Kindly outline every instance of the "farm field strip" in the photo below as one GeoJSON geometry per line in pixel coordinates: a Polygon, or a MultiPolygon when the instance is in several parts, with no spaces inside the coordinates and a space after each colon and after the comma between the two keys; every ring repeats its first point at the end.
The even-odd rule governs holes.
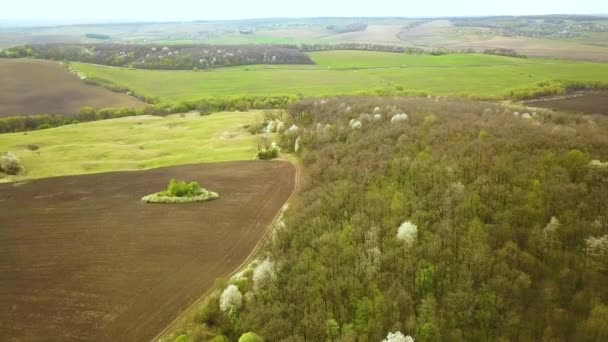
{"type": "Polygon", "coordinates": [[[214,70],[209,72],[134,70],[78,63],[74,63],[73,67],[89,76],[103,78],[128,87],[139,93],[159,97],[165,101],[174,102],[185,100],[196,100],[205,97],[247,95],[283,95],[328,96],[398,86],[408,90],[422,91],[435,95],[463,95],[494,96],[503,95],[511,89],[532,87],[539,82],[553,80],[584,81],[605,81],[608,77],[608,63],[572,62],[542,59],[526,59],[472,54],[435,56],[398,54],[360,51],[330,51],[326,52],[311,53],[312,58],[318,63],[316,67],[286,66],[275,67],[249,66],[214,70]],[[393,68],[377,68],[388,66],[393,68]]]}
{"type": "Polygon", "coordinates": [[[8,309],[0,311],[0,341],[33,341],[44,335],[54,341],[82,340],[147,341],[157,334],[182,311],[210,288],[216,278],[228,275],[246,259],[266,233],[268,225],[293,191],[295,184],[295,168],[288,162],[249,161],[179,166],[142,171],[105,173],[51,178],[20,184],[0,184],[0,201],[6,210],[0,211],[0,254],[10,257],[0,259],[0,280],[5,286],[0,295],[0,306],[8,309]],[[176,205],[153,205],[141,203],[140,197],[164,187],[170,178],[195,180],[220,193],[220,198],[211,202],[176,205]]]}
{"type": "Polygon", "coordinates": [[[594,114],[601,114],[608,115],[608,92],[586,92],[569,96],[564,96],[555,98],[539,99],[540,100],[527,101],[526,104],[532,107],[548,108],[561,111],[574,112],[580,112],[594,114]]]}
{"type": "Polygon", "coordinates": [[[138,107],[145,104],[140,101],[125,94],[115,93],[103,88],[86,84],[63,68],[60,64],[54,61],[23,59],[0,59],[0,117],[7,116],[38,114],[61,114],[68,115],[77,114],[81,107],[89,106],[97,108],[106,107],[138,107]]]}

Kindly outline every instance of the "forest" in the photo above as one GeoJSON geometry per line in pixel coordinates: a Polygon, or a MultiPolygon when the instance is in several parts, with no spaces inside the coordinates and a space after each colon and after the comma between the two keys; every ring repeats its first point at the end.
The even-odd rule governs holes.
{"type": "Polygon", "coordinates": [[[265,261],[252,272],[218,283],[218,291],[195,315],[195,330],[190,332],[190,341],[205,340],[201,329],[233,339],[250,330],[270,341],[380,341],[399,332],[420,341],[602,341],[608,339],[608,211],[608,143],[606,118],[599,116],[571,116],[549,111],[527,112],[491,103],[418,97],[414,98],[343,97],[326,100],[307,99],[294,103],[283,119],[290,128],[281,134],[281,149],[297,153],[302,160],[303,178],[299,196],[292,201],[260,258],[265,261]]]}
{"type": "Polygon", "coordinates": [[[196,70],[238,65],[261,64],[313,64],[312,60],[305,54],[290,46],[270,45],[171,45],[167,46],[157,45],[113,44],[41,44],[13,47],[0,52],[0,57],[13,58],[27,57],[63,61],[81,62],[123,67],[130,67],[142,69],[196,70]]]}

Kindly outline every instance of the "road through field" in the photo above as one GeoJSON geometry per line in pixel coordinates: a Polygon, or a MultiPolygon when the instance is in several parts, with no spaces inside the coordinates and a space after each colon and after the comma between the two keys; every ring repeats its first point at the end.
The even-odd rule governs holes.
{"type": "Polygon", "coordinates": [[[121,172],[51,178],[20,184],[1,184],[0,192],[0,308],[0,341],[147,341],[155,336],[180,313],[210,288],[216,278],[229,274],[246,260],[267,232],[267,227],[294,190],[296,170],[291,163],[280,161],[271,162],[251,161],[191,165],[132,172],[121,172]],[[220,199],[210,202],[178,205],[154,205],[140,203],[139,197],[163,188],[170,178],[196,180],[204,186],[221,194],[220,199]]]}

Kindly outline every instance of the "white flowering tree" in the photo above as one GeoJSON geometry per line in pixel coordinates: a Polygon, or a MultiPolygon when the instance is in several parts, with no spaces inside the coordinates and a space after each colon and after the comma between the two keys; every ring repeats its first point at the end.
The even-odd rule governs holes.
{"type": "Polygon", "coordinates": [[[7,174],[14,175],[18,174],[23,168],[19,159],[11,152],[7,152],[7,153],[0,155],[0,171],[1,171],[7,174]]]}
{"type": "Polygon", "coordinates": [[[391,123],[397,123],[406,122],[410,119],[409,118],[408,114],[404,113],[398,113],[400,114],[396,114],[391,117],[391,123]]]}
{"type": "Polygon", "coordinates": [[[608,234],[600,237],[588,237],[585,241],[585,251],[587,256],[590,260],[593,267],[599,270],[605,271],[608,270],[608,234]]]}
{"type": "Polygon", "coordinates": [[[298,137],[295,141],[294,146],[294,150],[296,153],[299,152],[301,143],[301,137],[298,137]]]}
{"type": "Polygon", "coordinates": [[[395,332],[389,332],[387,336],[382,342],[414,342],[415,340],[410,335],[406,336],[402,333],[399,331],[395,332]]]}
{"type": "Polygon", "coordinates": [[[270,259],[266,259],[259,264],[254,270],[252,279],[253,279],[255,289],[259,289],[263,284],[265,282],[273,277],[274,277],[274,264],[270,259]]]}
{"type": "Polygon", "coordinates": [[[362,127],[362,123],[359,121],[354,119],[350,119],[352,120],[349,123],[349,127],[354,130],[359,129],[362,127]]]}
{"type": "Polygon", "coordinates": [[[220,298],[220,310],[226,312],[233,313],[240,309],[243,301],[243,297],[241,293],[236,285],[229,285],[223,292],[220,298]]]}
{"type": "Polygon", "coordinates": [[[543,228],[542,233],[542,240],[544,248],[550,248],[556,245],[558,241],[558,237],[557,235],[560,224],[559,220],[554,216],[553,216],[548,224],[543,228]]]}
{"type": "Polygon", "coordinates": [[[410,221],[405,221],[399,226],[397,234],[397,238],[403,241],[408,245],[411,245],[416,239],[418,234],[418,230],[417,226],[410,221]]]}

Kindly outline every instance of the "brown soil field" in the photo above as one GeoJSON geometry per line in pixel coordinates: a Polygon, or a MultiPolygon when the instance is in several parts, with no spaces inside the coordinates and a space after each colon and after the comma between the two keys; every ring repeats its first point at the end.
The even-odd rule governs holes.
{"type": "Polygon", "coordinates": [[[115,93],[102,87],[86,84],[77,77],[62,67],[59,63],[52,61],[21,59],[0,59],[0,117],[9,116],[39,114],[59,114],[70,115],[78,113],[79,109],[86,106],[97,108],[110,107],[137,107],[144,104],[135,98],[125,94],[115,93]]]}
{"type": "Polygon", "coordinates": [[[51,178],[20,184],[0,184],[0,309],[0,341],[149,341],[177,316],[211,287],[216,278],[227,276],[242,264],[263,240],[269,225],[294,190],[296,168],[286,161],[246,161],[179,166],[132,172],[119,172],[51,178]],[[220,198],[210,202],[182,204],[143,204],[139,197],[164,189],[171,178],[197,181],[203,186],[220,194],[220,198]]]}
{"type": "Polygon", "coordinates": [[[549,99],[544,99],[525,102],[527,105],[535,107],[548,108],[562,111],[587,113],[592,114],[603,114],[608,115],[608,92],[585,92],[587,93],[577,94],[571,96],[567,96],[549,99]]]}

